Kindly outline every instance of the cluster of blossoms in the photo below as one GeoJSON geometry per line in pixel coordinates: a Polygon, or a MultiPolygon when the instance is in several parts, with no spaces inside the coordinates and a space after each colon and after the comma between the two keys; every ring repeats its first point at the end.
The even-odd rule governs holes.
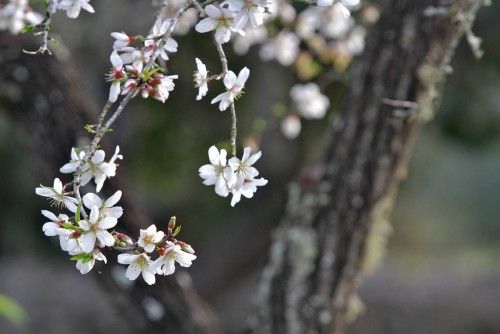
{"type": "Polygon", "coordinates": [[[169,53],[173,53],[177,51],[178,44],[175,40],[169,37],[163,41],[163,36],[167,34],[172,24],[171,20],[167,19],[166,20],[158,19],[155,23],[149,35],[145,38],[142,36],[130,36],[122,32],[115,32],[111,34],[115,41],[113,45],[114,50],[110,56],[110,60],[112,64],[112,69],[107,77],[108,81],[112,82],[109,94],[109,102],[115,102],[118,98],[119,94],[125,95],[131,92],[134,96],[139,93],[144,98],[152,97],[164,103],[168,99],[170,92],[174,90],[175,85],[173,80],[179,77],[176,75],[166,75],[161,73],[164,69],[153,61],[159,56],[164,61],[169,60],[169,53]]]}
{"type": "Polygon", "coordinates": [[[219,196],[226,197],[231,193],[232,194],[231,207],[240,201],[242,195],[247,198],[252,198],[258,186],[265,186],[268,182],[265,178],[256,178],[259,174],[258,170],[253,166],[257,160],[261,157],[261,151],[251,155],[251,148],[246,146],[241,160],[234,156],[227,161],[227,153],[225,149],[218,150],[215,146],[211,146],[208,153],[210,164],[203,165],[199,169],[199,175],[204,181],[202,183],[208,186],[215,185],[215,191],[219,196]]]}
{"type": "MultiPolygon", "coordinates": [[[[145,230],[140,230],[140,235],[136,243],[131,237],[111,229],[117,225],[119,219],[123,214],[123,208],[115,205],[121,200],[122,192],[117,190],[112,196],[104,200],[95,193],[90,192],[86,194],[79,200],[75,197],[76,193],[68,188],[70,183],[63,185],[60,179],[56,177],[52,187],[42,186],[35,189],[37,195],[48,198],[54,207],[60,209],[67,209],[67,213],[56,214],[47,210],[42,210],[42,215],[50,220],[41,227],[46,236],[57,236],[62,250],[68,253],[76,263],[76,268],[83,274],[88,273],[94,266],[96,261],[108,262],[102,250],[108,246],[125,253],[118,255],[118,262],[129,265],[125,276],[131,280],[135,280],[141,272],[145,282],[152,285],[155,281],[155,274],[169,275],[175,271],[175,262],[184,267],[189,267],[196,258],[194,251],[190,245],[175,238],[181,227],[176,227],[175,216],[171,219],[168,225],[167,232],[157,231],[156,226],[152,225],[145,230]],[[148,254],[157,252],[158,258],[153,261],[148,254]]],[[[82,185],[86,184],[93,178],[96,184],[96,192],[100,191],[104,182],[107,178],[115,176],[117,166],[116,159],[121,158],[118,146],[114,155],[109,162],[104,162],[105,152],[99,149],[87,160],[84,152],[73,148],[71,152],[71,160],[59,169],[63,173],[80,173],[82,185]]]]}
{"type": "Polygon", "coordinates": [[[44,20],[44,16],[32,10],[28,3],[28,0],[10,0],[7,4],[3,5],[0,4],[0,30],[8,30],[14,34],[20,33],[25,27],[25,25],[38,25],[44,20]]]}
{"type": "MultiPolygon", "coordinates": [[[[45,16],[33,10],[29,4],[29,0],[9,0],[7,4],[4,5],[0,4],[0,30],[9,30],[12,34],[17,34],[23,31],[26,26],[33,26],[35,27],[42,24],[45,20],[45,16]]],[[[94,8],[89,4],[90,0],[50,0],[46,2],[48,13],[53,14],[59,10],[66,11],[66,15],[70,18],[76,18],[79,16],[81,9],[88,11],[86,12],[94,13],[94,8]]]]}
{"type": "MultiPolygon", "coordinates": [[[[222,72],[209,75],[207,67],[199,58],[195,58],[196,68],[193,79],[198,90],[196,101],[207,95],[210,81],[222,81],[225,90],[211,99],[221,112],[229,109],[232,118],[230,142],[232,157],[228,158],[228,151],[211,146],[208,151],[210,163],[199,167],[199,174],[205,185],[214,186],[216,194],[225,197],[232,194],[231,207],[239,202],[241,197],[252,198],[258,188],[268,183],[253,166],[261,156],[261,151],[253,154],[251,147],[245,147],[241,160],[237,156],[236,143],[237,129],[235,102],[242,94],[251,71],[245,66],[237,74],[229,68],[223,45],[232,41],[236,53],[246,53],[253,44],[261,44],[260,57],[267,60],[276,60],[284,66],[293,66],[301,80],[309,83],[296,85],[289,91],[296,110],[283,117],[282,128],[286,135],[294,138],[300,131],[300,118],[317,119],[324,117],[330,105],[330,101],[312,80],[317,73],[310,69],[324,64],[338,66],[362,50],[364,45],[364,30],[353,21],[350,11],[359,7],[359,0],[319,0],[299,11],[285,0],[230,0],[202,3],[182,0],[161,1],[156,21],[147,35],[130,35],[124,32],[113,32],[114,43],[110,58],[112,67],[106,78],[111,84],[108,99],[96,125],[89,125],[86,129],[95,135],[89,146],[82,149],[72,148],[70,161],[60,168],[61,173],[73,175],[73,181],[64,184],[57,177],[51,187],[43,186],[36,188],[36,194],[49,199],[55,207],[67,210],[57,214],[44,209],[42,213],[49,221],[42,226],[46,236],[57,236],[62,250],[69,254],[82,274],[88,273],[97,261],[107,262],[103,249],[110,247],[121,252],[117,259],[119,263],[127,265],[126,277],[133,281],[141,274],[146,283],[154,284],[156,274],[169,275],[175,271],[175,263],[188,268],[196,257],[190,245],[175,238],[180,231],[173,216],[166,231],[158,231],[155,225],[140,231],[137,241],[127,235],[114,230],[124,211],[117,205],[122,195],[120,190],[105,200],[98,195],[107,179],[116,176],[117,161],[123,159],[118,146],[108,162],[105,152],[98,148],[99,142],[130,101],[139,94],[144,98],[151,97],[164,103],[175,88],[174,80],[179,76],[165,74],[166,63],[173,53],[177,52],[178,44],[171,36],[186,34],[192,27],[199,33],[213,35],[222,68],[222,72]],[[94,179],[95,191],[80,195],[81,187],[88,185],[94,179]],[[107,115],[121,94],[123,97],[111,116],[107,115]],[[268,29],[274,23],[274,29],[268,29]]],[[[52,15],[61,9],[70,18],[78,17],[82,9],[91,13],[95,12],[89,0],[46,0],[46,16],[33,12],[27,0],[9,0],[6,5],[0,5],[0,29],[7,29],[14,33],[30,31],[43,35],[43,46],[36,53],[50,53],[48,46],[52,15]]]]}

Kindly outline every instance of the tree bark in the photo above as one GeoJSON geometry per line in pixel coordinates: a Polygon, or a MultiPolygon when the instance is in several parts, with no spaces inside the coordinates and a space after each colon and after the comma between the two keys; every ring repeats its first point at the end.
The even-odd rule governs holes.
{"type": "MultiPolygon", "coordinates": [[[[82,138],[88,138],[88,134],[83,130],[83,124],[96,123],[95,107],[88,102],[87,96],[79,83],[81,79],[75,69],[70,63],[51,56],[34,56],[23,53],[23,49],[37,49],[32,41],[7,34],[0,34],[0,109],[9,116],[15,125],[24,135],[20,137],[27,150],[30,164],[37,175],[46,183],[51,183],[58,173],[59,167],[68,160],[71,147],[81,143],[82,138]]],[[[113,278],[113,263],[102,267],[102,274],[95,269],[93,272],[98,283],[106,287],[111,299],[120,307],[124,318],[134,328],[134,332],[205,333],[219,333],[217,321],[211,310],[198,296],[191,285],[191,278],[186,272],[158,280],[157,284],[151,287],[138,280],[130,287],[113,278]],[[147,305],[156,302],[163,306],[164,316],[159,319],[154,319],[148,316],[147,305]]],[[[119,229],[134,235],[138,233],[138,229],[147,227],[152,223],[141,210],[129,191],[125,191],[120,204],[126,212],[119,222],[119,229]]],[[[108,181],[114,190],[127,188],[118,175],[108,181]]],[[[116,252],[107,257],[116,257],[116,252]]]]}
{"type": "Polygon", "coordinates": [[[477,11],[484,2],[477,0],[439,1],[435,0],[390,0],[385,2],[380,20],[367,39],[367,46],[362,65],[353,83],[340,113],[330,127],[323,161],[317,173],[301,179],[291,189],[286,213],[274,235],[270,258],[261,283],[258,313],[251,323],[254,333],[344,333],[347,323],[354,318],[360,307],[355,291],[363,274],[375,266],[383,252],[390,227],[388,219],[398,183],[405,174],[412,144],[425,121],[430,119],[438,107],[441,91],[455,48],[465,33],[469,32],[477,11]],[[429,15],[429,8],[446,6],[446,13],[439,15],[429,15]]]}

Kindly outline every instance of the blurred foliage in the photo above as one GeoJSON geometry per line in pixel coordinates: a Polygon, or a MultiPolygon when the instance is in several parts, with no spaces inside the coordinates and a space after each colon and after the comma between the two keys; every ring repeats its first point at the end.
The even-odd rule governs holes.
{"type": "Polygon", "coordinates": [[[17,326],[22,326],[28,321],[28,316],[26,312],[21,305],[12,299],[4,295],[0,294],[0,316],[5,318],[13,324],[17,326]]]}

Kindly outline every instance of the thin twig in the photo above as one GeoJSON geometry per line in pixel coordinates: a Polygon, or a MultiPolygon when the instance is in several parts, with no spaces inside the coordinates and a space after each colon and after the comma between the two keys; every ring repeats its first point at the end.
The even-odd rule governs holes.
{"type": "MultiPolygon", "coordinates": [[[[230,142],[232,154],[235,157],[237,152],[236,146],[237,130],[237,121],[235,105],[233,100],[230,105],[230,109],[232,121],[231,128],[231,135],[230,142]]],[[[215,38],[214,34],[214,43],[217,49],[218,55],[222,65],[223,75],[225,76],[229,70],[228,67],[228,61],[222,46],[215,38]]]]}
{"type": "MultiPolygon", "coordinates": [[[[136,96],[136,91],[131,90],[122,100],[114,112],[104,124],[105,117],[114,103],[107,101],[99,117],[95,135],[90,144],[87,148],[84,156],[74,173],[73,185],[73,189],[75,196],[79,203],[82,201],[80,192],[81,182],[81,175],[86,162],[90,159],[97,149],[98,145],[102,138],[109,130],[111,126],[121,114],[130,101],[136,96]]],[[[160,55],[162,49],[173,31],[178,20],[181,16],[190,6],[189,4],[185,4],[183,7],[179,8],[175,14],[171,19],[168,29],[157,43],[157,48],[144,68],[144,71],[151,69],[160,55]]],[[[87,218],[87,214],[82,206],[81,213],[85,219],[87,218]]]]}

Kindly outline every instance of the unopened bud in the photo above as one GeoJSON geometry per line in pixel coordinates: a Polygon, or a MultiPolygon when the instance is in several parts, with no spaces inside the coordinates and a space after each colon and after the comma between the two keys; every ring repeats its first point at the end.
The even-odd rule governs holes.
{"type": "Polygon", "coordinates": [[[176,244],[180,246],[182,250],[188,253],[193,254],[195,253],[194,249],[188,244],[182,241],[177,241],[176,244]]]}
{"type": "Polygon", "coordinates": [[[169,222],[168,225],[168,229],[169,231],[173,231],[174,227],[175,229],[176,221],[176,217],[174,216],[172,217],[171,217],[169,222]]]}

